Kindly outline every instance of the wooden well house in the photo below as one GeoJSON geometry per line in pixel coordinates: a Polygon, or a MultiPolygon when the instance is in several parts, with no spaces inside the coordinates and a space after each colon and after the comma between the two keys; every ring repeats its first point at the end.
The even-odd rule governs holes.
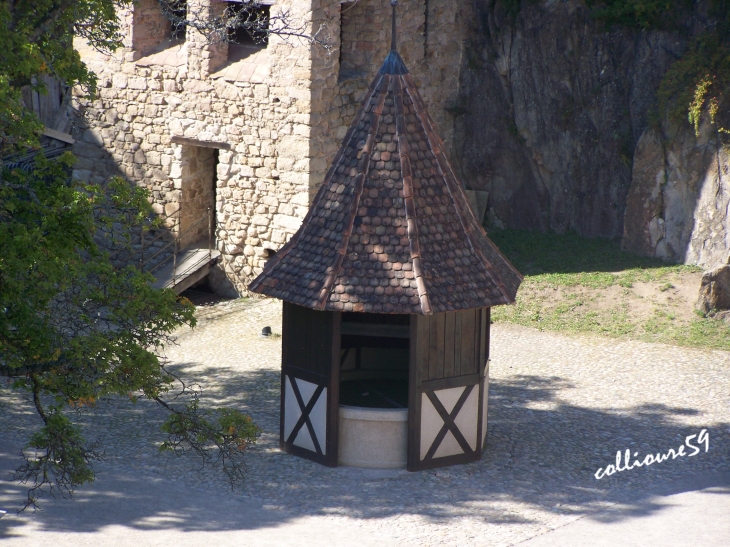
{"type": "Polygon", "coordinates": [[[395,47],[395,31],[391,50],[365,97],[297,234],[268,261],[263,272],[250,286],[250,290],[283,300],[281,411],[281,446],[284,451],[331,466],[349,464],[370,467],[405,465],[414,470],[479,460],[486,440],[488,381],[490,307],[513,302],[522,277],[487,237],[445,155],[443,145],[414,82],[395,47]]]}

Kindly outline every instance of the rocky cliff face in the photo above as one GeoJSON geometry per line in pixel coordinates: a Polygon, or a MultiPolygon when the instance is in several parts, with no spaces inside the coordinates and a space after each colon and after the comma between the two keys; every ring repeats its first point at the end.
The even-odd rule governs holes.
{"type": "Polygon", "coordinates": [[[719,144],[714,126],[706,122],[701,126],[699,137],[689,130],[666,127],[647,129],[641,137],[634,155],[632,185],[628,195],[622,246],[626,250],[675,262],[684,262],[709,267],[726,262],[730,245],[730,161],[727,150],[719,144]]]}
{"type": "MultiPolygon", "coordinates": [[[[626,249],[679,261],[704,261],[708,246],[692,239],[709,231],[730,231],[717,225],[722,206],[711,195],[708,170],[713,156],[721,161],[720,172],[727,167],[727,157],[715,153],[710,139],[699,145],[692,133],[650,132],[648,118],[655,101],[656,91],[667,68],[685,52],[688,34],[618,28],[607,29],[593,19],[584,3],[574,0],[550,0],[533,3],[524,1],[516,14],[511,14],[502,0],[478,0],[475,4],[475,26],[464,56],[459,101],[450,110],[456,119],[452,155],[468,188],[489,191],[489,206],[506,227],[562,231],[573,230],[587,237],[625,238],[626,249]],[[716,211],[697,223],[693,217],[698,207],[716,211]],[[670,182],[661,181],[667,161],[670,165],[670,182]]],[[[714,254],[729,241],[711,237],[714,254]]]]}

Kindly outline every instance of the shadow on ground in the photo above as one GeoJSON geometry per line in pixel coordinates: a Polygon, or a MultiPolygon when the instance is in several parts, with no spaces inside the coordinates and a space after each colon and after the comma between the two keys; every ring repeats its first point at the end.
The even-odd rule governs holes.
{"type": "MultiPolygon", "coordinates": [[[[480,462],[427,472],[371,471],[343,468],[330,469],[278,452],[276,434],[278,419],[278,376],[267,371],[235,378],[207,394],[226,404],[235,404],[248,411],[267,431],[260,444],[247,455],[249,474],[246,484],[234,490],[194,484],[188,479],[189,465],[180,460],[157,475],[154,470],[134,468],[134,458],[112,465],[101,463],[96,484],[79,489],[75,501],[48,501],[42,513],[0,520],[0,537],[12,537],[32,522],[45,531],[94,532],[113,524],[139,529],[216,530],[243,530],[280,525],[299,516],[336,514],[374,520],[404,514],[417,514],[445,524],[467,511],[487,523],[511,525],[540,521],[539,513],[566,516],[587,514],[618,502],[624,509],[605,518],[623,519],[661,511],[663,506],[651,497],[711,487],[730,487],[730,423],[706,423],[710,438],[710,451],[624,472],[597,481],[593,473],[615,460],[616,451],[628,449],[641,455],[664,453],[683,444],[686,436],[699,434],[700,428],[683,426],[678,419],[699,414],[697,409],[651,405],[642,406],[623,413],[569,405],[560,401],[560,392],[571,388],[570,382],[560,377],[520,376],[493,382],[490,388],[490,418],[487,449],[480,462]]],[[[152,431],[149,437],[140,437],[139,450],[154,452],[154,424],[164,416],[148,408],[113,402],[96,411],[97,426],[103,426],[105,420],[119,420],[129,428],[124,434],[136,435],[141,427],[152,431]]],[[[18,436],[0,437],[0,472],[3,479],[17,463],[18,436]]],[[[25,494],[21,485],[0,481],[0,506],[9,511],[18,506],[25,494]]],[[[14,408],[4,408],[5,419],[13,419],[14,408]]],[[[188,365],[180,365],[177,372],[184,372],[188,365]]]]}
{"type": "Polygon", "coordinates": [[[646,269],[665,268],[672,265],[655,258],[636,255],[621,250],[620,241],[601,238],[584,238],[573,232],[565,234],[546,233],[507,229],[503,230],[489,230],[489,236],[517,268],[525,275],[534,275],[552,273],[561,274],[587,272],[618,272],[631,269],[646,269]]]}

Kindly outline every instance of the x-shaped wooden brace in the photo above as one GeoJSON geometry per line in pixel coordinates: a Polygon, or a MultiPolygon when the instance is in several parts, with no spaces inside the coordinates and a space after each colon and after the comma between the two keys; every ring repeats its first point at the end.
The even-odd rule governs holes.
{"type": "Polygon", "coordinates": [[[302,427],[306,424],[308,430],[313,442],[318,455],[324,455],[318,440],[313,426],[310,420],[309,416],[325,387],[322,385],[318,385],[307,405],[305,405],[295,378],[291,375],[288,378],[299,407],[301,411],[301,415],[285,442],[292,444],[302,427]]]}
{"type": "Polygon", "coordinates": [[[432,459],[438,448],[449,430],[451,432],[462,449],[467,454],[472,454],[474,451],[464,437],[458,428],[455,423],[455,419],[468,398],[471,392],[476,386],[472,385],[466,387],[449,415],[445,408],[434,392],[425,392],[428,398],[444,422],[444,424],[434,440],[423,460],[428,461],[432,459]]]}

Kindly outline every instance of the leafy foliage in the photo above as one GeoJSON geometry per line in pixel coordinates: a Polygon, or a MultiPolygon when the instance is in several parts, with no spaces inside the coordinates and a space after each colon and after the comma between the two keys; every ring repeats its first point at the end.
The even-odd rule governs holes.
{"type": "MultiPolygon", "coordinates": [[[[671,122],[678,124],[687,119],[698,135],[701,117],[704,113],[708,114],[712,123],[717,123],[725,95],[730,87],[730,48],[728,44],[728,32],[730,28],[730,0],[709,0],[708,7],[712,30],[692,39],[685,54],[672,65],[663,78],[657,96],[659,118],[667,114],[671,122]]],[[[646,30],[657,30],[674,31],[683,34],[689,30],[684,28],[690,18],[692,5],[691,0],[588,0],[587,5],[591,8],[593,17],[603,22],[609,27],[615,25],[646,30]]],[[[720,126],[720,132],[728,132],[720,126]]]]}
{"type": "Polygon", "coordinates": [[[609,27],[616,25],[632,28],[637,28],[645,30],[669,30],[678,28],[678,19],[682,14],[687,12],[692,3],[691,0],[587,0],[586,4],[591,10],[592,16],[596,19],[603,22],[609,27]]]}
{"type": "Polygon", "coordinates": [[[88,446],[78,428],[67,417],[57,410],[46,416],[45,425],[31,436],[27,449],[35,451],[32,456],[26,458],[24,463],[15,471],[13,478],[23,484],[30,483],[26,506],[37,505],[38,500],[45,495],[67,497],[75,488],[93,481],[95,476],[91,462],[102,459],[102,455],[97,452],[94,446],[88,446]]]}
{"type": "Polygon", "coordinates": [[[234,457],[244,451],[249,444],[254,444],[260,433],[260,429],[255,425],[250,417],[234,410],[223,408],[218,408],[208,412],[200,410],[198,393],[193,391],[193,400],[183,408],[175,409],[163,403],[172,412],[163,426],[163,431],[168,434],[168,440],[161,445],[160,449],[181,454],[186,451],[191,450],[201,456],[204,462],[211,461],[215,464],[220,463],[231,484],[235,484],[243,478],[243,469],[241,459],[234,457]],[[220,446],[230,447],[232,450],[218,450],[214,459],[207,457],[209,449],[220,446]]]}
{"type": "Polygon", "coordinates": [[[697,134],[699,129],[700,119],[705,110],[709,113],[712,123],[716,123],[724,98],[730,88],[730,46],[720,41],[719,37],[713,34],[706,34],[693,41],[684,56],[673,64],[665,75],[657,93],[660,112],[666,112],[672,122],[678,123],[687,118],[697,134]]]}
{"type": "MultiPolygon", "coordinates": [[[[153,216],[147,191],[116,178],[101,186],[71,180],[70,173],[75,160],[70,153],[50,162],[40,152],[33,170],[0,168],[0,375],[13,379],[13,388],[28,391],[42,423],[23,450],[23,464],[16,470],[15,479],[30,486],[24,508],[34,507],[42,496],[71,495],[77,487],[94,479],[93,463],[103,457],[66,415],[110,396],[150,398],[171,412],[162,432],[169,436],[164,446],[179,453],[193,451],[206,462],[221,463],[233,484],[243,477],[242,451],[256,441],[258,430],[249,417],[233,409],[204,410],[200,403],[200,393],[167,371],[158,350],[171,341],[171,333],[181,325],[195,326],[194,307],[171,290],[153,289],[151,276],[132,267],[114,268],[112,257],[131,250],[133,234],[150,227],[153,216]]],[[[94,92],[96,80],[71,45],[73,36],[84,37],[98,49],[113,50],[121,44],[116,9],[131,5],[132,0],[16,0],[0,4],[0,157],[39,146],[40,122],[22,103],[22,88],[27,86],[43,92],[42,77],[54,77],[67,86],[94,92]]]]}
{"type": "Polygon", "coordinates": [[[95,75],[88,70],[71,44],[73,35],[85,38],[97,48],[112,51],[120,45],[119,22],[116,16],[115,9],[131,5],[133,0],[18,0],[0,3],[0,50],[4,53],[0,58],[0,155],[4,156],[16,150],[37,144],[37,135],[41,127],[32,112],[26,109],[22,102],[21,90],[25,85],[40,91],[45,90],[40,76],[49,75],[71,85],[78,85],[92,93],[97,85],[95,75]]]}
{"type": "Polygon", "coordinates": [[[105,187],[69,183],[68,170],[74,159],[68,154],[55,163],[40,157],[33,172],[3,171],[0,200],[0,374],[17,379],[14,387],[28,389],[44,425],[30,440],[23,465],[16,471],[16,479],[31,483],[26,506],[34,506],[43,493],[69,495],[79,485],[94,479],[92,463],[101,457],[93,446],[87,446],[80,431],[64,416],[64,409],[78,409],[109,396],[135,393],[158,402],[172,413],[163,431],[169,435],[166,445],[177,452],[191,450],[208,462],[221,464],[233,483],[241,479],[244,471],[240,457],[245,448],[256,441],[258,430],[248,417],[237,411],[222,409],[212,412],[201,410],[198,394],[165,370],[156,350],[170,342],[171,331],[183,324],[194,325],[193,306],[170,291],[151,288],[152,277],[132,267],[115,269],[109,256],[130,246],[131,234],[151,213],[146,191],[114,179],[105,187]],[[164,398],[178,381],[182,387],[173,404],[164,398]]]}

